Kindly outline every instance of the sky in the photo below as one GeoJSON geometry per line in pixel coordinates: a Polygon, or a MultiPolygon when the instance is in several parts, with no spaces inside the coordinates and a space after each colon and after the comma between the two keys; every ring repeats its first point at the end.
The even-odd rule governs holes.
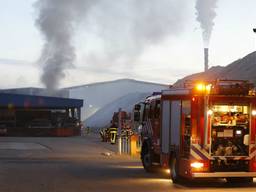
{"type": "MultiPolygon", "coordinates": [[[[101,50],[102,43],[97,34],[92,30],[85,30],[83,24],[76,28],[75,34],[73,38],[73,43],[76,49],[76,58],[74,66],[65,70],[65,78],[61,80],[60,86],[65,87],[124,78],[128,78],[159,83],[170,84],[187,75],[200,72],[204,70],[203,56],[203,44],[200,25],[196,20],[195,0],[183,0],[187,3],[183,16],[183,27],[177,34],[169,36],[154,44],[148,45],[135,59],[124,65],[119,63],[103,64],[104,60],[94,61],[99,58],[91,57],[90,53],[96,50],[101,50]]],[[[35,25],[35,20],[37,17],[37,13],[33,5],[35,0],[18,1],[16,0],[0,0],[1,4],[0,9],[0,89],[6,88],[25,87],[42,87],[43,85],[40,80],[42,72],[40,65],[38,61],[44,44],[44,38],[41,33],[35,25]]],[[[256,25],[256,0],[218,0],[216,11],[217,15],[214,21],[215,25],[212,34],[209,47],[210,53],[209,63],[210,67],[219,65],[225,66],[236,60],[245,56],[256,49],[256,35],[251,31],[256,25]]]]}

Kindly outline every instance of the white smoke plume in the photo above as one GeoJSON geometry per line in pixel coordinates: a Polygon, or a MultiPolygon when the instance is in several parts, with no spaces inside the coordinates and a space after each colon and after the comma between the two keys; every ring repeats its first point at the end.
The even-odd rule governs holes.
{"type": "Polygon", "coordinates": [[[113,63],[130,65],[135,62],[138,57],[142,54],[145,49],[164,40],[168,37],[176,35],[182,31],[184,22],[183,23],[185,8],[186,8],[185,4],[186,0],[121,0],[110,3],[108,0],[103,0],[99,6],[95,7],[93,17],[95,23],[97,23],[97,28],[105,48],[104,51],[105,55],[102,60],[106,61],[109,63],[113,63]],[[108,12],[102,11],[107,8],[108,12]]]}
{"type": "Polygon", "coordinates": [[[204,47],[208,47],[209,45],[210,40],[212,32],[214,25],[214,18],[216,17],[216,13],[215,10],[217,6],[217,1],[219,0],[197,0],[196,4],[196,8],[197,12],[196,13],[198,22],[200,22],[201,27],[203,32],[202,32],[204,44],[204,47]]]}
{"type": "MultiPolygon", "coordinates": [[[[103,0],[38,0],[35,5],[39,13],[36,24],[44,36],[45,42],[40,61],[43,67],[43,74],[41,78],[46,87],[51,91],[55,90],[59,87],[60,81],[65,77],[64,72],[66,68],[71,67],[75,60],[76,56],[76,51],[73,44],[75,27],[79,23],[82,27],[85,33],[95,33],[102,42],[102,52],[93,52],[87,57],[85,65],[93,65],[98,64],[102,66],[109,64],[115,65],[118,64],[117,68],[126,63],[133,64],[132,62],[138,58],[143,52],[149,46],[160,42],[170,36],[179,34],[182,30],[184,22],[183,21],[185,7],[187,0],[103,0]]],[[[84,42],[88,42],[85,38],[84,42]]]]}

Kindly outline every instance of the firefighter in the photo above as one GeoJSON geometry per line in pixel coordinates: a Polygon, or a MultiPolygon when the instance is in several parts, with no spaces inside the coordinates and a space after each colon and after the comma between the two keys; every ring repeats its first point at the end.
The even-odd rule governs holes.
{"type": "Polygon", "coordinates": [[[102,141],[103,142],[107,142],[108,135],[107,130],[108,129],[101,129],[100,134],[102,141]]]}
{"type": "Polygon", "coordinates": [[[114,124],[113,123],[109,129],[110,138],[110,142],[111,144],[115,144],[116,143],[117,133],[117,126],[114,124]]]}

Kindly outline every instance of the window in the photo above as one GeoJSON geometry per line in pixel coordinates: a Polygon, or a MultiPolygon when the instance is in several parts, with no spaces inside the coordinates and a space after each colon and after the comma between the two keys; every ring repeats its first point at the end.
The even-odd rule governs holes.
{"type": "Polygon", "coordinates": [[[160,104],[161,106],[160,100],[157,100],[156,103],[155,107],[155,111],[154,116],[155,114],[155,119],[161,118],[160,117],[160,104]]]}
{"type": "Polygon", "coordinates": [[[149,119],[153,119],[154,118],[155,106],[155,101],[152,101],[150,104],[149,117],[148,115],[149,119]]]}
{"type": "Polygon", "coordinates": [[[184,119],[184,133],[185,135],[188,134],[190,135],[191,129],[191,102],[189,101],[182,101],[182,115],[184,119]]]}
{"type": "Polygon", "coordinates": [[[150,106],[148,102],[147,104],[146,102],[144,110],[144,115],[143,119],[144,121],[148,119],[150,106]]]}

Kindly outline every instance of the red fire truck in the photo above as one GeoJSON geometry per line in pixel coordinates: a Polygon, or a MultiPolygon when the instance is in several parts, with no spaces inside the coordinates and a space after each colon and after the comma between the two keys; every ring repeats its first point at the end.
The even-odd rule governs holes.
{"type": "Polygon", "coordinates": [[[145,171],[153,171],[157,165],[170,170],[171,179],[175,183],[179,182],[184,179],[207,178],[225,178],[230,182],[252,182],[256,174],[256,97],[252,88],[252,84],[247,81],[229,80],[217,80],[210,83],[193,83],[185,85],[183,88],[176,88],[172,87],[157,94],[150,96],[142,103],[135,106],[134,111],[134,117],[135,121],[140,121],[142,128],[141,132],[142,142],[141,158],[145,171]]]}

